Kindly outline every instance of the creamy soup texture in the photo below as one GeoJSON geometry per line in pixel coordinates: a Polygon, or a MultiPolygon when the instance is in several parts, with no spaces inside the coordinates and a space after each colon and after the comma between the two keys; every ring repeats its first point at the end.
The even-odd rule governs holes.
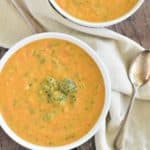
{"type": "Polygon", "coordinates": [[[79,47],[69,42],[56,39],[43,39],[31,43],[25,46],[18,51],[9,59],[0,73],[0,110],[2,115],[11,129],[22,138],[34,144],[46,146],[58,146],[70,143],[84,136],[93,126],[96,122],[102,110],[105,96],[105,90],[102,75],[94,61],[79,47]]]}
{"type": "Polygon", "coordinates": [[[65,11],[71,15],[77,18],[85,21],[94,22],[99,22],[110,21],[117,18],[122,16],[132,9],[138,1],[139,0],[55,0],[60,7],[65,11]]]}

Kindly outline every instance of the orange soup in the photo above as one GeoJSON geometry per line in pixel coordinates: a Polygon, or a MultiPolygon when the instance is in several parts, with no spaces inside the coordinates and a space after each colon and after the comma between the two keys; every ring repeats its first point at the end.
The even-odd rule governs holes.
{"type": "Polygon", "coordinates": [[[85,135],[93,126],[96,122],[102,110],[104,104],[105,92],[104,82],[101,74],[95,62],[79,47],[69,42],[56,39],[43,39],[31,43],[25,46],[15,53],[6,63],[0,74],[0,108],[2,115],[9,126],[17,135],[31,143],[44,146],[58,146],[71,143],[85,135]]]}
{"type": "Polygon", "coordinates": [[[71,15],[77,18],[85,21],[94,22],[102,22],[109,21],[113,20],[122,16],[132,9],[136,4],[139,1],[137,0],[55,0],[60,7],[65,11],[71,15]]]}

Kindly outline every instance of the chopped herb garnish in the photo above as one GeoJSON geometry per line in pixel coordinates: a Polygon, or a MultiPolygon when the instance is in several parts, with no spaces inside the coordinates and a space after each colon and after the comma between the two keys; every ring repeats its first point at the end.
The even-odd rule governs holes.
{"type": "Polygon", "coordinates": [[[50,121],[54,118],[55,114],[56,113],[50,112],[45,112],[44,114],[43,112],[42,119],[45,121],[50,121]]]}
{"type": "Polygon", "coordinates": [[[42,97],[46,97],[47,100],[45,100],[49,103],[54,102],[61,104],[63,104],[68,99],[70,99],[70,102],[73,103],[76,101],[75,93],[77,92],[77,87],[73,80],[69,79],[65,79],[61,81],[58,81],[52,77],[48,76],[42,81],[41,86],[39,92],[41,96],[42,97]]]}
{"type": "Polygon", "coordinates": [[[40,58],[40,64],[44,64],[46,60],[44,59],[46,58],[40,58]]]}
{"type": "Polygon", "coordinates": [[[76,100],[76,96],[74,95],[70,95],[70,103],[73,104],[74,104],[76,100]]]}
{"type": "Polygon", "coordinates": [[[13,100],[13,105],[14,107],[18,106],[19,101],[16,99],[13,100]]]}
{"type": "Polygon", "coordinates": [[[53,99],[56,101],[61,103],[62,102],[66,101],[66,97],[67,98],[65,94],[60,91],[55,91],[53,94],[53,99]]]}
{"type": "Polygon", "coordinates": [[[32,87],[32,83],[29,83],[29,87],[32,87]]]}
{"type": "Polygon", "coordinates": [[[75,133],[74,133],[67,135],[65,138],[65,140],[69,140],[74,138],[75,137],[75,133]]]}
{"type": "Polygon", "coordinates": [[[34,114],[35,112],[35,110],[33,108],[29,107],[28,110],[30,114],[34,114]]]}
{"type": "Polygon", "coordinates": [[[60,90],[67,95],[72,94],[70,93],[75,93],[77,91],[77,87],[73,80],[69,79],[64,79],[64,80],[60,82],[60,90]]]}
{"type": "Polygon", "coordinates": [[[58,82],[53,78],[49,76],[45,79],[44,80],[42,83],[42,89],[46,92],[44,93],[49,93],[50,94],[54,92],[54,91],[58,89],[58,82]]]}
{"type": "Polygon", "coordinates": [[[44,57],[40,52],[41,51],[37,51],[37,50],[33,52],[33,56],[34,56],[38,59],[40,64],[44,64],[46,61],[44,57]]]}

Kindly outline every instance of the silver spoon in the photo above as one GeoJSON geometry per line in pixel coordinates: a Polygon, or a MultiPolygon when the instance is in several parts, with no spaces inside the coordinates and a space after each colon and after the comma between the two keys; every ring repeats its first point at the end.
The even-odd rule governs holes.
{"type": "Polygon", "coordinates": [[[128,108],[124,118],[121,124],[121,126],[114,141],[114,146],[115,150],[123,150],[124,144],[125,133],[126,131],[129,118],[130,114],[132,110],[136,94],[137,90],[148,82],[150,78],[150,50],[146,50],[142,52],[141,52],[135,59],[131,65],[129,69],[129,78],[132,85],[132,90],[133,88],[132,94],[128,108]]]}

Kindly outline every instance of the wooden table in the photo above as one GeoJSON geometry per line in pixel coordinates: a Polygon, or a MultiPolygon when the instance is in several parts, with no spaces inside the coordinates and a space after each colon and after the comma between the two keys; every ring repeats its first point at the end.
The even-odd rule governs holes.
{"type": "MultiPolygon", "coordinates": [[[[150,0],[145,0],[144,5],[131,17],[127,20],[119,24],[113,26],[109,28],[126,36],[129,37],[139,43],[144,47],[147,49],[150,48],[150,0]]],[[[1,128],[0,129],[0,150],[27,150],[14,142],[3,132],[1,128]]],[[[74,150],[95,150],[94,138],[91,139],[91,140],[77,148],[74,150]]],[[[0,55],[1,57],[4,52],[3,49],[1,52],[0,50],[0,55]]]]}

